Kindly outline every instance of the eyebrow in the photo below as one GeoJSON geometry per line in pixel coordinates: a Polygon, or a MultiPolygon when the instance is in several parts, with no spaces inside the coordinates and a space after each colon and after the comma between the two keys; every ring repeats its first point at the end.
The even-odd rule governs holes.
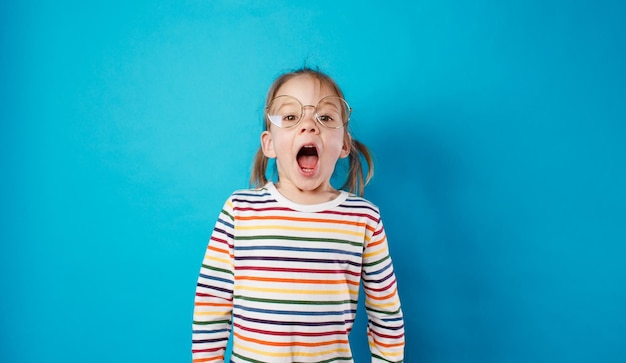
{"type": "MultiPolygon", "coordinates": [[[[320,98],[315,104],[306,104],[296,97],[288,94],[281,94],[275,95],[272,99],[272,100],[277,98],[280,97],[284,97],[284,96],[292,98],[298,102],[303,106],[316,106],[322,100],[328,97],[333,97],[344,98],[334,93],[332,93],[320,98]]],[[[286,105],[294,102],[285,102],[282,104],[286,105]]]]}

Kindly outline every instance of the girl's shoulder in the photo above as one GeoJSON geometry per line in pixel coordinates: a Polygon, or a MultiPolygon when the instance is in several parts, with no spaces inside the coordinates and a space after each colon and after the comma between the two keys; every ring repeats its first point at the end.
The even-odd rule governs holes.
{"type": "Polygon", "coordinates": [[[350,193],[349,192],[348,196],[343,204],[350,207],[354,208],[358,208],[370,210],[376,214],[380,214],[379,207],[371,201],[363,197],[350,193]]]}
{"type": "Polygon", "coordinates": [[[267,199],[271,198],[271,194],[269,190],[265,187],[259,187],[261,188],[239,189],[232,192],[228,199],[231,202],[253,202],[267,199]]]}
{"type": "Polygon", "coordinates": [[[231,197],[236,196],[241,196],[243,197],[248,196],[253,197],[266,196],[270,194],[269,189],[268,191],[267,185],[263,187],[246,189],[239,189],[232,192],[231,197]]]}
{"type": "Polygon", "coordinates": [[[247,210],[264,207],[275,202],[267,189],[263,188],[256,188],[254,189],[239,189],[232,192],[225,202],[223,207],[223,211],[230,215],[234,215],[244,210],[247,210]]]}

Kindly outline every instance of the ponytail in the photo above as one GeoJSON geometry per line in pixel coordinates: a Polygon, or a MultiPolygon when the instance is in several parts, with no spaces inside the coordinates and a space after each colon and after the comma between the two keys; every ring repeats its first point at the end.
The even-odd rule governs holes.
{"type": "Polygon", "coordinates": [[[351,140],[349,159],[348,176],[346,182],[341,188],[341,189],[349,191],[360,196],[363,196],[365,187],[369,182],[373,176],[374,172],[374,163],[370,152],[366,145],[354,139],[351,140]],[[361,157],[364,159],[367,167],[367,173],[364,173],[361,157]]]}
{"type": "Polygon", "coordinates": [[[255,155],[253,162],[253,166],[250,181],[250,185],[257,188],[264,186],[268,181],[266,176],[266,172],[268,164],[268,158],[264,154],[260,146],[255,155]]]}

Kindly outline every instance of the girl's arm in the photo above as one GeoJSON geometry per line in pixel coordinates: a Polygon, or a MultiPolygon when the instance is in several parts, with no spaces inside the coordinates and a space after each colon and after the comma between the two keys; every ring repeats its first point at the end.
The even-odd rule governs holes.
{"type": "Polygon", "coordinates": [[[234,227],[233,222],[232,205],[229,200],[225,205],[216,223],[204,257],[197,284],[193,320],[192,347],[193,363],[209,362],[214,363],[223,362],[225,351],[230,334],[231,326],[232,302],[234,276],[233,271],[233,233],[234,227]]]}
{"type": "Polygon", "coordinates": [[[365,295],[365,305],[368,317],[368,327],[367,332],[373,362],[402,362],[404,358],[404,324],[394,271],[388,248],[386,236],[382,222],[379,221],[374,233],[364,249],[362,278],[365,295]]]}

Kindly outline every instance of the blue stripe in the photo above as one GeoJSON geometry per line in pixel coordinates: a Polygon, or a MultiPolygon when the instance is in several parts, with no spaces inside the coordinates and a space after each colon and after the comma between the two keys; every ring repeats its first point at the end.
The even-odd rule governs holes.
{"type": "Polygon", "coordinates": [[[228,222],[220,218],[217,221],[217,223],[220,223],[230,228],[234,228],[234,224],[228,222]]]}
{"type": "Polygon", "coordinates": [[[363,279],[363,282],[372,283],[381,283],[385,281],[394,276],[393,272],[391,272],[383,278],[381,279],[375,280],[363,279]]]}
{"type": "Polygon", "coordinates": [[[198,283],[197,282],[197,286],[200,287],[201,287],[227,293],[232,294],[232,289],[223,288],[209,285],[198,283]]]}
{"type": "Polygon", "coordinates": [[[390,326],[382,325],[374,321],[370,321],[370,324],[385,330],[400,330],[404,328],[404,324],[403,324],[399,326],[390,326]]]}
{"type": "Polygon", "coordinates": [[[220,233],[225,235],[231,239],[235,238],[234,237],[234,235],[222,229],[218,228],[217,229],[217,225],[214,229],[214,232],[220,233]]]}
{"type": "Polygon", "coordinates": [[[218,281],[230,284],[233,284],[233,280],[226,279],[208,275],[202,274],[199,275],[199,276],[206,279],[211,280],[218,281]]]}
{"type": "Polygon", "coordinates": [[[378,270],[366,273],[364,274],[368,276],[372,275],[375,275],[381,273],[385,271],[391,267],[392,267],[391,261],[389,261],[389,263],[385,266],[378,270]]]}
{"type": "Polygon", "coordinates": [[[347,202],[361,202],[365,204],[356,204],[352,205],[348,204],[340,204],[339,207],[352,208],[359,208],[368,209],[378,214],[378,210],[370,204],[362,200],[357,200],[348,198],[344,203],[347,202]]]}
{"type": "Polygon", "coordinates": [[[192,343],[196,344],[209,343],[213,343],[217,342],[226,341],[230,338],[227,337],[225,338],[206,339],[197,339],[192,340],[192,343]]]}
{"type": "Polygon", "coordinates": [[[240,192],[236,192],[232,194],[234,195],[232,196],[240,196],[259,197],[263,197],[271,195],[269,192],[259,193],[252,193],[240,192]]]}
{"type": "Polygon", "coordinates": [[[239,202],[255,204],[259,204],[276,203],[276,200],[271,199],[269,200],[262,200],[258,201],[254,200],[242,199],[235,198],[231,201],[234,202],[239,202]]]}
{"type": "Polygon", "coordinates": [[[230,329],[218,329],[214,330],[193,330],[192,332],[195,334],[208,334],[217,333],[230,332],[230,329]]]}

